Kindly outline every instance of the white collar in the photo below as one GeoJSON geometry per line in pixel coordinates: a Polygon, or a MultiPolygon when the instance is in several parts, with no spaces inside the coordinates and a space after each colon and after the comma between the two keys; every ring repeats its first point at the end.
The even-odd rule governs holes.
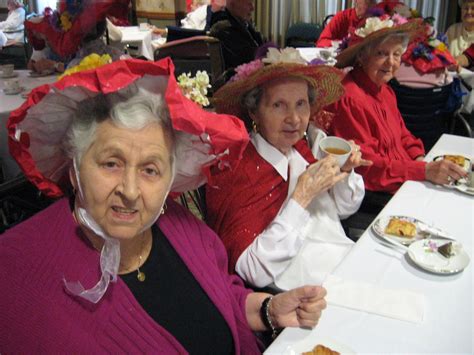
{"type": "Polygon", "coordinates": [[[292,148],[287,155],[284,154],[268,142],[258,133],[251,133],[251,141],[254,146],[261,157],[274,167],[281,177],[286,181],[288,180],[288,167],[291,159],[292,170],[293,169],[304,171],[309,164],[296,149],[292,148]]]}

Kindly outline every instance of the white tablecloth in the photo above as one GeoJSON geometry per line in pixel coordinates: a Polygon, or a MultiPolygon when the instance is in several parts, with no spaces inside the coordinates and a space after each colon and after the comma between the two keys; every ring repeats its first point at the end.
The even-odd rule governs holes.
{"type": "MultiPolygon", "coordinates": [[[[12,95],[7,95],[3,92],[4,86],[4,81],[9,79],[0,79],[0,162],[6,179],[9,179],[17,175],[20,170],[14,160],[10,155],[8,149],[7,140],[6,123],[10,112],[21,106],[21,105],[25,100],[20,94],[12,95]]],[[[20,85],[25,89],[21,92],[24,93],[31,91],[35,87],[50,83],[55,82],[57,78],[55,75],[37,78],[33,78],[28,75],[29,71],[27,70],[17,70],[19,81],[20,79],[20,85]]]]}
{"type": "MultiPolygon", "coordinates": [[[[431,274],[423,271],[414,266],[402,252],[383,246],[377,242],[370,228],[365,232],[349,254],[335,271],[335,275],[347,280],[372,283],[384,288],[410,289],[423,294],[426,300],[423,324],[415,324],[335,306],[330,306],[325,310],[318,326],[312,330],[286,328],[267,350],[264,354],[288,354],[303,343],[309,347],[317,344],[319,339],[329,339],[346,346],[357,353],[363,354],[402,353],[407,354],[426,353],[449,354],[472,354],[474,350],[473,319],[473,277],[474,197],[427,183],[409,181],[405,183],[381,212],[380,215],[401,215],[412,216],[445,230],[462,243],[472,262],[462,273],[448,276],[431,274]]],[[[444,153],[459,153],[470,157],[474,157],[474,139],[448,135],[443,135],[427,156],[426,161],[444,153]]]]}

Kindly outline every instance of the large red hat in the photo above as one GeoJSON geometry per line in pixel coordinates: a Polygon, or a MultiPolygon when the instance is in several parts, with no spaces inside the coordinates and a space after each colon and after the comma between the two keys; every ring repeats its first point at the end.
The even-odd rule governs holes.
{"type": "Polygon", "coordinates": [[[238,163],[249,139],[242,121],[233,116],[208,112],[183,95],[173,75],[174,68],[170,59],[166,58],[157,62],[148,62],[134,59],[118,61],[98,68],[70,75],[51,85],[43,85],[33,90],[24,104],[10,115],[7,124],[10,153],[15,158],[26,177],[48,196],[58,197],[64,194],[59,184],[64,180],[71,162],[63,150],[63,138],[76,114],[76,110],[83,100],[97,95],[119,92],[127,97],[134,95],[140,87],[154,93],[161,93],[165,82],[165,98],[173,128],[188,139],[181,139],[177,148],[176,175],[171,190],[178,192],[194,189],[207,180],[212,166],[219,168],[232,168],[238,163]]]}

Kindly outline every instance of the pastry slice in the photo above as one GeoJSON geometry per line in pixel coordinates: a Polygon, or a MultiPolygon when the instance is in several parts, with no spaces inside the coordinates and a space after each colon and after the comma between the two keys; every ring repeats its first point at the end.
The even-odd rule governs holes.
{"type": "Polygon", "coordinates": [[[305,352],[301,355],[339,355],[340,353],[336,351],[334,351],[329,348],[319,344],[320,345],[315,346],[312,351],[306,352],[305,352]]]}
{"type": "Polygon", "coordinates": [[[463,168],[464,168],[466,159],[464,156],[456,155],[444,155],[444,159],[448,160],[454,163],[463,168]]]}
{"type": "Polygon", "coordinates": [[[394,235],[400,237],[411,238],[416,235],[416,226],[414,223],[399,219],[400,218],[391,218],[388,224],[385,229],[386,234],[394,235]]]}

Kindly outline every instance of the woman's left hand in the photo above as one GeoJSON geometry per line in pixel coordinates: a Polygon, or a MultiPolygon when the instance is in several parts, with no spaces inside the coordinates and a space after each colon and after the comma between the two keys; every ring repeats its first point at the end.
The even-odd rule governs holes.
{"type": "Polygon", "coordinates": [[[353,140],[349,140],[350,145],[351,143],[352,149],[351,153],[345,164],[341,167],[341,171],[349,173],[350,172],[354,169],[360,166],[369,166],[373,164],[373,162],[369,160],[362,159],[362,155],[360,150],[360,146],[356,144],[353,140]]]}
{"type": "Polygon", "coordinates": [[[321,316],[322,310],[326,308],[326,302],[324,298],[326,294],[326,290],[320,286],[303,286],[289,291],[278,294],[274,296],[270,304],[269,311],[270,316],[275,324],[276,328],[293,327],[308,327],[312,328],[316,326],[321,316]]]}

